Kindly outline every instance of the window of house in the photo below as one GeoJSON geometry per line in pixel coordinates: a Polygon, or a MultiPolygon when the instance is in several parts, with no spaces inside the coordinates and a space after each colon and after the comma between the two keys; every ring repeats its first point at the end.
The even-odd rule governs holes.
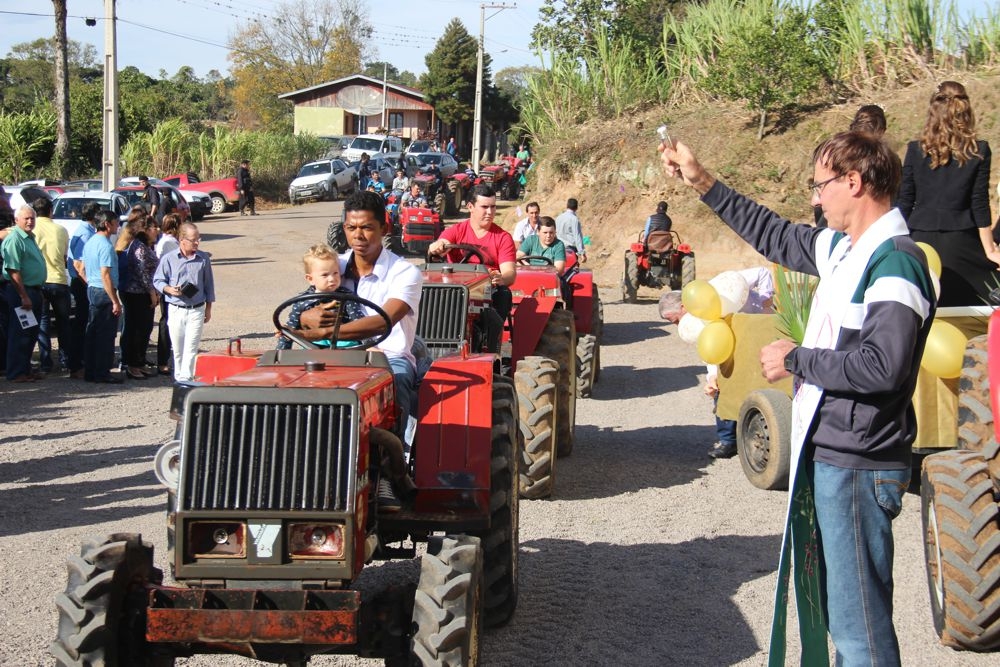
{"type": "Polygon", "coordinates": [[[389,113],[388,116],[389,130],[403,130],[403,113],[396,112],[394,113],[389,113]]]}

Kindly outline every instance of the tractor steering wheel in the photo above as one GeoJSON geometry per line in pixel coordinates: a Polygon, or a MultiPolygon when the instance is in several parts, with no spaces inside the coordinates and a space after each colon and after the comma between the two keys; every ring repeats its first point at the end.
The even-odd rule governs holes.
{"type": "Polygon", "coordinates": [[[469,244],[446,244],[442,254],[448,263],[466,264],[472,256],[477,257],[483,266],[487,265],[486,259],[479,247],[469,244]],[[448,257],[448,251],[456,249],[465,251],[464,256],[457,262],[452,262],[448,257]]]}
{"type": "Polygon", "coordinates": [[[517,263],[520,265],[530,265],[532,260],[540,260],[549,266],[554,266],[554,262],[551,258],[540,255],[527,255],[517,259],[517,263]]]}
{"type": "MultiPolygon", "coordinates": [[[[390,318],[380,306],[368,300],[353,294],[336,292],[316,292],[293,296],[280,304],[275,310],[272,317],[273,324],[280,333],[306,349],[326,349],[304,338],[296,333],[282,322],[281,315],[287,308],[297,303],[305,301],[318,301],[323,303],[336,302],[342,307],[344,302],[355,302],[373,310],[385,322],[385,331],[376,337],[358,341],[357,349],[367,349],[377,346],[389,337],[392,329],[392,324],[390,318]]],[[[338,335],[340,324],[339,320],[329,338],[334,348],[339,339],[338,335]]]]}

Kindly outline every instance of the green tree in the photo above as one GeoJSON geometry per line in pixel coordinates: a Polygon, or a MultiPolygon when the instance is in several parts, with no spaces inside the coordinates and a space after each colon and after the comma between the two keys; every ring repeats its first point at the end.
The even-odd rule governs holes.
{"type": "Polygon", "coordinates": [[[539,10],[540,21],[532,30],[532,41],[538,48],[578,58],[595,47],[596,36],[603,28],[612,39],[627,37],[641,49],[655,49],[661,41],[663,20],[667,14],[683,6],[687,0],[547,0],[539,10]]]}
{"type": "Polygon", "coordinates": [[[528,80],[532,76],[538,76],[541,72],[541,68],[530,66],[507,67],[497,72],[494,78],[495,86],[498,92],[506,96],[516,108],[521,109],[525,101],[525,96],[529,94],[528,80]]]}
{"type": "Polygon", "coordinates": [[[709,92],[729,100],[743,100],[749,109],[759,114],[758,140],[763,138],[768,112],[799,103],[820,89],[827,79],[826,67],[816,40],[815,25],[804,11],[794,6],[776,7],[770,17],[745,27],[745,31],[726,42],[719,49],[704,84],[709,92]]]}
{"type": "MultiPolygon", "coordinates": [[[[424,57],[427,70],[420,78],[419,85],[426,102],[435,107],[438,116],[446,125],[472,119],[474,115],[478,54],[478,43],[467,31],[459,19],[455,18],[448,25],[432,51],[424,57]]],[[[491,75],[490,71],[491,59],[488,54],[484,54],[483,65],[483,84],[485,89],[490,85],[491,75]]]]}
{"type": "Polygon", "coordinates": [[[384,61],[375,61],[366,63],[362,73],[367,76],[381,80],[384,72],[388,82],[406,86],[415,86],[417,82],[417,78],[415,74],[405,70],[401,72],[393,65],[384,61]]]}
{"type": "Polygon", "coordinates": [[[291,129],[292,106],[286,101],[278,99],[278,95],[340,78],[361,71],[361,65],[372,30],[366,12],[358,0],[294,0],[277,5],[273,12],[283,19],[273,23],[249,22],[230,39],[232,70],[234,80],[233,97],[235,108],[234,122],[243,127],[276,127],[275,123],[291,129]]]}
{"type": "MultiPolygon", "coordinates": [[[[12,111],[23,111],[41,100],[55,100],[55,68],[56,57],[55,38],[46,39],[40,38],[31,42],[19,43],[12,46],[7,58],[0,60],[0,108],[12,111]]],[[[69,40],[67,44],[67,65],[70,79],[100,80],[102,72],[97,60],[96,51],[93,46],[69,40]]]]}

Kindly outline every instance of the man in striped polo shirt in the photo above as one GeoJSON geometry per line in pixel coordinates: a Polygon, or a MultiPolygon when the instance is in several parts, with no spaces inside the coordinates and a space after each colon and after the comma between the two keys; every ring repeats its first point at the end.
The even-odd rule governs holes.
{"type": "MultiPolygon", "coordinates": [[[[935,294],[924,255],[910,238],[902,215],[891,204],[902,176],[899,158],[883,141],[868,134],[845,132],[820,144],[813,153],[812,206],[821,208],[830,228],[824,229],[791,222],[728,188],[704,169],[687,146],[660,144],[665,171],[694,188],[727,225],[770,260],[820,278],[803,341],[778,340],[760,350],[763,375],[771,382],[794,374],[797,380],[793,408],[790,508],[784,543],[793,543],[803,656],[824,654],[827,628],[838,654],[837,665],[899,665],[899,648],[892,622],[892,521],[898,513],[910,475],[910,450],[916,434],[916,419],[911,403],[923,349],[935,311],[935,294]],[[797,524],[805,513],[809,525],[797,524]]],[[[782,665],[785,629],[772,630],[771,663],[782,665]]],[[[787,576],[787,548],[783,548],[779,579],[787,576]]]]}

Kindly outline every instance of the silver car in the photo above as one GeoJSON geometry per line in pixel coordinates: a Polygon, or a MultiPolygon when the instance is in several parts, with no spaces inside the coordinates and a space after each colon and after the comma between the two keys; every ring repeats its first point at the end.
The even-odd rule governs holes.
{"type": "Polygon", "coordinates": [[[358,179],[356,171],[340,159],[325,159],[308,163],[302,166],[296,178],[290,183],[288,191],[289,199],[293,205],[312,200],[331,200],[355,191],[358,186],[358,179]]]}

